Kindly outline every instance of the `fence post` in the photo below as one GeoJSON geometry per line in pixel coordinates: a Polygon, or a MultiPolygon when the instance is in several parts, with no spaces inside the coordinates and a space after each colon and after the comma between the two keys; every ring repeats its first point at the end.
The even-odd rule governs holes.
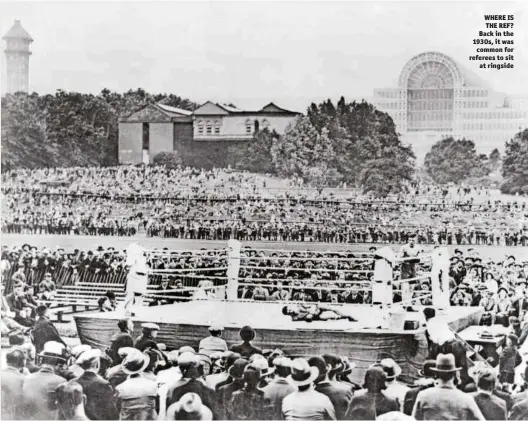
{"type": "Polygon", "coordinates": [[[391,306],[393,299],[393,269],[392,265],[395,260],[395,256],[393,250],[389,247],[383,247],[375,252],[374,257],[375,258],[372,291],[372,304],[374,305],[391,306]]]}
{"type": "Polygon", "coordinates": [[[240,257],[241,243],[236,240],[228,240],[228,264],[227,275],[228,279],[227,290],[227,300],[238,300],[238,281],[240,265],[240,257]]]}

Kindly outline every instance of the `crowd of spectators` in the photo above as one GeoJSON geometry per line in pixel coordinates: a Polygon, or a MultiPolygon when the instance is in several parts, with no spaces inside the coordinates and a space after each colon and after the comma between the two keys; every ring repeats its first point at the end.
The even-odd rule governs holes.
{"type": "Polygon", "coordinates": [[[528,202],[522,199],[506,201],[499,200],[488,191],[454,187],[442,188],[422,184],[414,186],[409,193],[383,199],[361,194],[355,189],[329,189],[320,191],[304,187],[296,180],[279,180],[254,174],[233,172],[226,170],[199,171],[194,169],[169,170],[162,167],[124,167],[32,170],[17,170],[2,174],[3,210],[2,231],[6,233],[133,236],[140,233],[155,237],[210,240],[275,241],[347,243],[406,243],[409,235],[417,235],[419,244],[435,244],[528,246],[528,202]]]}

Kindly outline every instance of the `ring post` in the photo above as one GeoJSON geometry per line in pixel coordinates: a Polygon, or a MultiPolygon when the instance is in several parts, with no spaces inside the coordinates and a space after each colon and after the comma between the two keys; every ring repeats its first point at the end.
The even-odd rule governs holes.
{"type": "Polygon", "coordinates": [[[227,300],[238,300],[238,281],[240,265],[240,257],[241,243],[236,240],[228,240],[228,262],[227,275],[228,279],[227,290],[227,300]]]}

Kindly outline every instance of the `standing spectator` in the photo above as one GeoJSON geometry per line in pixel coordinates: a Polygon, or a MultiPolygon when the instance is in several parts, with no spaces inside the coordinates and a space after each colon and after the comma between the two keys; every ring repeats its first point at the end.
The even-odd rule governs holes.
{"type": "Polygon", "coordinates": [[[157,420],[156,405],[157,387],[156,382],[140,375],[146,368],[150,362],[148,356],[136,349],[130,349],[122,363],[123,370],[129,377],[122,383],[116,387],[117,408],[119,412],[119,420],[157,420]]]}
{"type": "Polygon", "coordinates": [[[309,365],[318,369],[319,374],[315,382],[315,390],[327,396],[332,403],[335,411],[336,420],[341,420],[345,419],[345,415],[349,406],[352,396],[352,392],[351,388],[347,389],[342,388],[329,380],[328,371],[331,365],[326,362],[324,358],[317,356],[310,358],[308,361],[309,365]]]}
{"type": "Polygon", "coordinates": [[[503,385],[504,388],[511,391],[511,387],[515,380],[515,368],[522,363],[522,358],[517,349],[518,341],[518,337],[513,334],[508,334],[506,337],[506,344],[499,357],[499,380],[503,385]]]}
{"type": "Polygon", "coordinates": [[[396,400],[401,408],[403,405],[404,400],[406,395],[410,388],[396,380],[401,373],[401,369],[399,365],[391,358],[386,359],[382,359],[380,363],[382,367],[386,374],[386,388],[384,391],[385,395],[396,400]]]}
{"type": "Polygon", "coordinates": [[[242,327],[239,333],[239,335],[243,342],[240,344],[234,345],[231,347],[231,351],[238,353],[244,358],[248,358],[255,354],[262,354],[262,350],[252,345],[251,341],[255,339],[256,333],[254,329],[247,325],[242,327]]]}
{"type": "Polygon", "coordinates": [[[199,353],[204,354],[208,356],[216,352],[225,352],[228,350],[226,341],[223,339],[221,337],[223,329],[220,325],[214,325],[209,327],[210,336],[201,340],[199,344],[199,353]]]}
{"type": "Polygon", "coordinates": [[[485,419],[473,398],[469,395],[461,391],[456,388],[456,373],[461,369],[455,366],[455,357],[451,354],[439,354],[436,360],[436,365],[433,370],[437,376],[438,382],[434,387],[424,390],[419,393],[414,407],[412,416],[417,420],[436,420],[445,419],[468,420],[483,420],[485,419]]]}
{"type": "Polygon", "coordinates": [[[252,364],[248,364],[244,371],[244,378],[245,386],[241,389],[233,393],[232,397],[228,405],[228,412],[233,420],[266,420],[271,419],[271,406],[269,400],[266,399],[263,391],[258,388],[261,377],[261,370],[252,364]]]}
{"type": "Polygon", "coordinates": [[[288,380],[288,378],[291,374],[291,366],[292,362],[289,358],[280,356],[273,360],[273,365],[275,369],[275,376],[271,382],[262,389],[264,393],[264,397],[269,400],[272,406],[272,419],[280,419],[282,415],[282,402],[284,398],[295,391],[297,390],[288,380]]]}
{"type": "Polygon", "coordinates": [[[488,369],[484,369],[477,374],[477,385],[478,391],[471,394],[486,420],[507,420],[507,406],[505,401],[494,395],[495,385],[496,387],[497,377],[495,373],[488,369]]]}
{"type": "Polygon", "coordinates": [[[59,413],[59,420],[67,420],[86,421],[90,420],[86,415],[84,406],[86,397],[83,393],[83,389],[81,385],[73,380],[60,384],[55,391],[59,413]]]}
{"type": "Polygon", "coordinates": [[[58,342],[62,344],[66,347],[65,343],[60,336],[57,330],[53,324],[48,317],[48,309],[46,305],[41,305],[37,307],[36,311],[38,318],[33,330],[33,342],[35,346],[37,353],[40,353],[44,348],[44,346],[47,342],[52,341],[58,342]]]}
{"type": "Polygon", "coordinates": [[[22,414],[23,390],[24,376],[21,372],[25,365],[25,356],[23,352],[17,348],[7,353],[6,358],[7,368],[0,371],[1,375],[1,419],[6,420],[20,420],[24,419],[22,414]]]}
{"type": "Polygon", "coordinates": [[[43,347],[42,351],[39,355],[41,358],[41,366],[40,370],[25,377],[22,390],[24,419],[31,420],[53,420],[57,419],[58,411],[55,392],[58,386],[66,380],[55,373],[61,364],[66,363],[63,354],[64,348],[62,344],[57,342],[49,341],[43,347]]]}
{"type": "Polygon", "coordinates": [[[86,399],[86,415],[91,420],[102,420],[117,419],[117,413],[113,400],[113,390],[108,381],[107,381],[97,374],[99,371],[100,365],[101,351],[97,349],[91,349],[81,354],[76,362],[84,371],[82,375],[74,380],[81,385],[86,399]]]}
{"type": "Polygon", "coordinates": [[[283,401],[282,406],[282,411],[283,419],[288,420],[336,420],[334,408],[329,398],[323,394],[315,390],[313,384],[319,375],[318,367],[311,367],[305,359],[299,358],[292,361],[292,368],[291,381],[297,386],[298,390],[286,396],[283,401]]]}
{"type": "MultiPolygon", "coordinates": [[[[228,370],[230,379],[230,383],[217,387],[217,399],[219,410],[218,419],[223,420],[231,419],[230,414],[228,414],[228,404],[231,400],[233,394],[244,387],[244,373],[245,367],[249,364],[248,360],[239,357],[228,370]]],[[[241,354],[234,354],[239,356],[241,354]]]]}
{"type": "Polygon", "coordinates": [[[524,383],[525,390],[514,397],[514,404],[509,417],[510,420],[524,420],[527,418],[528,410],[528,365],[527,365],[523,374],[521,374],[525,384],[524,383]]]}
{"type": "Polygon", "coordinates": [[[390,412],[399,410],[398,402],[394,399],[388,397],[382,392],[386,387],[386,375],[382,367],[378,365],[373,365],[366,371],[364,387],[366,389],[363,393],[359,392],[353,397],[346,415],[346,419],[351,420],[374,420],[380,415],[390,412]]]}
{"type": "Polygon", "coordinates": [[[213,420],[213,415],[210,409],[202,403],[200,396],[195,393],[188,393],[183,395],[180,400],[169,407],[167,411],[167,420],[202,420],[206,421],[213,420]]]}
{"type": "Polygon", "coordinates": [[[433,387],[435,383],[434,381],[435,375],[434,371],[432,370],[436,365],[436,361],[432,360],[426,360],[423,365],[423,369],[420,372],[420,378],[416,380],[413,387],[409,389],[404,398],[403,413],[410,416],[414,407],[418,394],[423,390],[433,387]]]}

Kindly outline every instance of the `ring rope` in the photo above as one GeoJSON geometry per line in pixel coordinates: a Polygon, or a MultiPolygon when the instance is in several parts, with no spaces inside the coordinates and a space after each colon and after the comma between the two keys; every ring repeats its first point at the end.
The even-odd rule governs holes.
{"type": "Polygon", "coordinates": [[[312,268],[305,268],[283,267],[274,267],[252,266],[240,266],[240,269],[261,269],[259,270],[268,269],[278,270],[285,271],[283,270],[300,271],[305,271],[309,272],[313,271],[326,272],[359,273],[373,273],[373,270],[360,270],[338,269],[312,268]]]}

